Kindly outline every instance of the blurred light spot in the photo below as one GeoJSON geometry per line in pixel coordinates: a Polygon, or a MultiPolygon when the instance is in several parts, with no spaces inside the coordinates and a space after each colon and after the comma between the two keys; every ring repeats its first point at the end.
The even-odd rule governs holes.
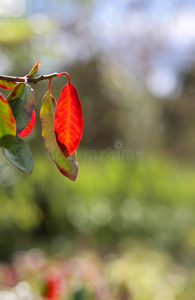
{"type": "Polygon", "coordinates": [[[79,230],[79,231],[84,232],[89,232],[93,231],[93,227],[94,227],[92,223],[90,222],[89,221],[89,215],[87,210],[81,205],[74,205],[69,209],[68,214],[68,216],[71,223],[75,225],[79,230]]]}
{"type": "Polygon", "coordinates": [[[183,44],[195,42],[195,11],[185,10],[186,11],[181,11],[173,17],[171,17],[171,21],[169,25],[169,31],[168,31],[172,39],[178,43],[178,42],[183,44]]]}
{"type": "Polygon", "coordinates": [[[26,282],[20,282],[16,285],[15,290],[19,297],[26,299],[29,299],[28,295],[29,297],[31,293],[31,289],[28,283],[26,282]]]}
{"type": "Polygon", "coordinates": [[[47,32],[48,31],[53,28],[53,24],[52,23],[46,15],[42,14],[34,14],[30,19],[31,26],[34,33],[39,34],[43,34],[47,32]]]}
{"type": "Polygon", "coordinates": [[[24,0],[3,0],[1,1],[0,10],[0,16],[3,17],[19,17],[23,16],[26,10],[26,5],[24,0]]]}
{"type": "Polygon", "coordinates": [[[150,93],[151,92],[154,96],[161,97],[168,97],[175,93],[178,87],[178,82],[175,75],[173,71],[167,68],[158,68],[153,70],[147,75],[146,80],[146,85],[150,93]]]}
{"type": "Polygon", "coordinates": [[[99,203],[95,204],[91,211],[91,220],[98,225],[103,225],[107,224],[111,220],[112,214],[112,212],[110,206],[106,203],[99,203]]]}
{"type": "Polygon", "coordinates": [[[36,249],[31,249],[26,255],[25,259],[25,263],[28,268],[32,270],[35,269],[39,269],[44,266],[45,259],[44,257],[44,253],[39,249],[34,248],[36,249]]]}
{"type": "Polygon", "coordinates": [[[143,215],[143,211],[142,207],[138,201],[133,199],[127,199],[122,205],[120,209],[120,213],[122,217],[123,218],[128,221],[135,221],[135,222],[140,220],[141,219],[143,215]]]}
{"type": "Polygon", "coordinates": [[[18,296],[14,293],[11,291],[5,291],[7,292],[3,293],[1,300],[19,300],[18,296]]]}

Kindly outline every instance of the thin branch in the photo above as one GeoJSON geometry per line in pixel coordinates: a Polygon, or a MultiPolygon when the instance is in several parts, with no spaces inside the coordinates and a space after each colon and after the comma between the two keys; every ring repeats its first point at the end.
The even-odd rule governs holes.
{"type": "Polygon", "coordinates": [[[53,73],[51,74],[45,75],[41,75],[37,77],[33,78],[28,78],[27,76],[23,77],[10,76],[4,75],[0,75],[0,80],[4,80],[10,82],[25,82],[26,79],[26,82],[33,83],[35,84],[40,81],[44,80],[48,80],[55,77],[59,77],[60,74],[58,73],[53,73]]]}
{"type": "Polygon", "coordinates": [[[25,78],[23,77],[7,76],[8,75],[0,75],[0,80],[3,80],[9,82],[24,82],[25,80],[25,78]]]}
{"type": "Polygon", "coordinates": [[[37,77],[33,78],[28,78],[27,76],[27,82],[30,82],[35,84],[39,81],[53,79],[51,78],[57,77],[58,73],[56,72],[51,74],[45,75],[41,75],[37,77]]]}

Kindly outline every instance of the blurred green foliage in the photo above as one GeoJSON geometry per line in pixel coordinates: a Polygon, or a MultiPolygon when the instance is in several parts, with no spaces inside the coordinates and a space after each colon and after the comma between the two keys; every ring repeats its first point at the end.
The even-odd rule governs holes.
{"type": "MultiPolygon", "coordinates": [[[[10,186],[1,186],[1,205],[2,213],[0,217],[0,226],[3,239],[1,243],[10,241],[10,236],[19,235],[23,241],[28,233],[27,246],[29,240],[40,239],[47,241],[52,237],[61,235],[68,240],[88,239],[88,243],[101,248],[106,251],[113,247],[119,248],[122,241],[127,243],[133,240],[142,240],[156,248],[172,253],[179,260],[186,263],[194,259],[194,238],[195,232],[194,221],[195,173],[190,166],[184,168],[164,155],[151,155],[144,154],[143,160],[111,160],[106,157],[99,160],[79,159],[79,175],[76,183],[69,182],[59,175],[56,168],[49,159],[41,154],[35,158],[34,171],[30,177],[26,177],[17,173],[13,175],[16,179],[16,183],[10,186]],[[9,235],[3,236],[6,231],[9,235]]],[[[5,252],[5,248],[1,246],[1,256],[7,256],[13,249],[5,252]]],[[[11,247],[18,247],[18,241],[13,238],[11,247]]],[[[1,169],[3,174],[9,166],[5,165],[1,169]]]]}

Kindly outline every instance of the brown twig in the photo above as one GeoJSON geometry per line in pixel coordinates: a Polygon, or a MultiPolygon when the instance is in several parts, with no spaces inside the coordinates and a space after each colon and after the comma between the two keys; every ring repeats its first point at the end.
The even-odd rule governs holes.
{"type": "Polygon", "coordinates": [[[36,84],[38,82],[44,80],[48,80],[52,78],[57,77],[61,74],[57,73],[53,73],[51,74],[45,75],[41,75],[37,77],[33,78],[28,78],[28,76],[21,77],[11,76],[4,75],[0,75],[0,80],[4,80],[8,82],[27,82],[36,84]]]}

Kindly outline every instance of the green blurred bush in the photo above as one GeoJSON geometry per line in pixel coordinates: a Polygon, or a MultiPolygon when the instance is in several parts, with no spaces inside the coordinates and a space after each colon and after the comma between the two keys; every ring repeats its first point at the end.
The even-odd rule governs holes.
{"type": "MultiPolygon", "coordinates": [[[[71,182],[59,174],[54,164],[46,156],[40,155],[35,158],[34,170],[31,176],[27,177],[17,172],[9,176],[17,181],[6,186],[4,181],[0,187],[0,202],[1,206],[0,225],[0,230],[3,237],[1,243],[17,245],[18,237],[23,240],[40,239],[46,240],[59,235],[65,236],[69,240],[85,239],[86,238],[97,246],[101,246],[105,250],[110,247],[120,245],[121,241],[128,241],[134,239],[141,240],[153,246],[170,252],[183,261],[193,259],[195,245],[193,241],[195,233],[194,219],[195,195],[195,172],[189,167],[182,168],[177,163],[162,155],[145,155],[143,160],[111,160],[105,157],[101,160],[79,160],[79,174],[76,182],[71,182]],[[13,240],[9,241],[12,235],[13,240]],[[7,232],[8,236],[3,235],[7,232]]],[[[5,172],[7,167],[13,169],[5,163],[1,167],[1,175],[5,172]]],[[[4,256],[8,254],[2,246],[0,252],[4,252],[4,256]]],[[[18,242],[21,248],[24,245],[18,242]]]]}

